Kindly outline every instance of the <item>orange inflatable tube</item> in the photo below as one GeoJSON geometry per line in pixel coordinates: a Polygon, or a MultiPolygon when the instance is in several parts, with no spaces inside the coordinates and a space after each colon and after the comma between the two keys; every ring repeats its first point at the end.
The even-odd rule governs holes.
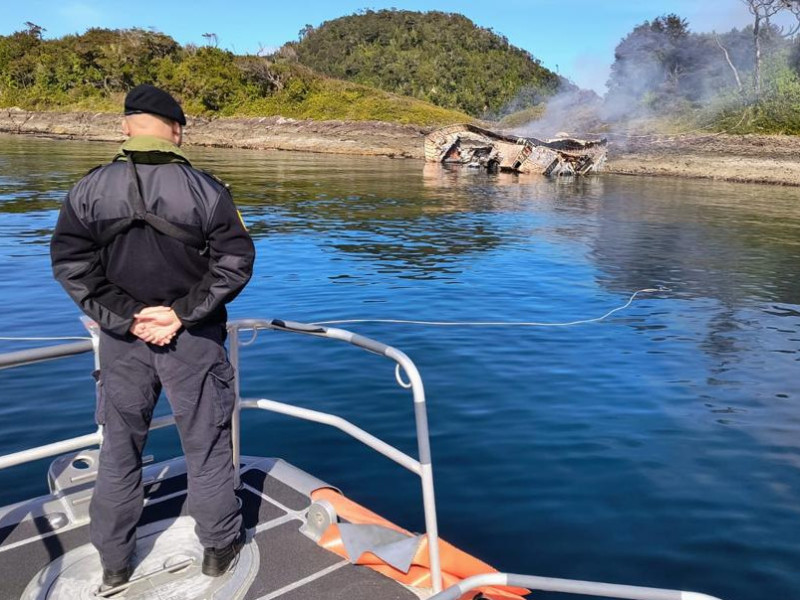
{"type": "MultiPolygon", "coordinates": [[[[366,566],[403,584],[414,587],[427,588],[432,587],[430,567],[428,556],[428,538],[424,535],[407,574],[385,563],[371,552],[366,552],[356,560],[356,564],[366,566]]],[[[498,572],[494,568],[443,540],[439,539],[439,547],[444,590],[470,576],[498,572]]],[[[360,524],[381,525],[412,536],[412,534],[330,488],[322,488],[311,493],[313,500],[326,500],[334,507],[338,516],[351,523],[360,524]]],[[[480,592],[492,600],[522,600],[523,596],[530,593],[528,589],[511,587],[485,587],[467,593],[461,600],[471,600],[480,592]]],[[[338,526],[334,524],[326,530],[318,543],[323,547],[344,558],[349,558],[343,544],[338,526]]]]}

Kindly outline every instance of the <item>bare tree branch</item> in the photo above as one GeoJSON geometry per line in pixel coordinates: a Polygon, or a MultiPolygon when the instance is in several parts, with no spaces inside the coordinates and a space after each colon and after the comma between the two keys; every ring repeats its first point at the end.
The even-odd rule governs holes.
{"type": "Polygon", "coordinates": [[[714,37],[717,44],[724,54],[725,58],[733,73],[740,93],[744,92],[743,91],[743,85],[737,69],[733,63],[731,59],[728,51],[722,44],[719,38],[715,32],[714,37]]]}
{"type": "Polygon", "coordinates": [[[210,32],[211,33],[206,33],[202,34],[202,38],[203,36],[207,41],[209,45],[213,45],[213,47],[217,48],[218,46],[218,37],[216,33],[210,32]]]}

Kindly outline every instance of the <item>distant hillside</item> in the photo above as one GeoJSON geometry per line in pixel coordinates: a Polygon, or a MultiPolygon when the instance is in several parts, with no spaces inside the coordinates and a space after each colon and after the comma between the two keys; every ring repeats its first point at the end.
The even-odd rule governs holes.
{"type": "Polygon", "coordinates": [[[299,62],[330,76],[375,87],[483,117],[495,116],[506,107],[517,110],[536,104],[552,95],[561,86],[559,76],[545,68],[528,52],[510,44],[506,38],[488,29],[479,27],[463,15],[438,12],[416,12],[392,10],[369,11],[328,21],[317,28],[308,27],[302,31],[302,40],[288,44],[286,49],[295,49],[299,62]]]}
{"type": "Polygon", "coordinates": [[[151,83],[169,90],[181,100],[188,114],[214,116],[265,116],[278,115],[295,118],[355,120],[370,120],[427,125],[447,124],[468,119],[466,114],[358,84],[329,78],[291,60],[238,55],[215,47],[182,46],[166,34],[138,29],[128,30],[91,29],[80,35],[70,35],[57,39],[43,39],[41,27],[30,25],[28,30],[0,37],[0,107],[16,106],[32,110],[62,109],[120,112],[125,92],[138,83],[151,83]]]}

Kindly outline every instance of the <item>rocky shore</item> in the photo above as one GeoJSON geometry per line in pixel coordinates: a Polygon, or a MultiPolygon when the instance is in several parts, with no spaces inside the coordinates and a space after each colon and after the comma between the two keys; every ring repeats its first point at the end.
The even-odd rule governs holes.
{"type": "Polygon", "coordinates": [[[618,139],[611,137],[612,146],[609,155],[608,171],[613,173],[639,175],[660,175],[711,179],[738,182],[800,186],[800,136],[711,134],[707,135],[663,136],[618,139]]]}
{"type": "MultiPolygon", "coordinates": [[[[609,159],[606,172],[619,174],[673,176],[744,182],[800,186],[800,137],[747,135],[743,136],[713,134],[685,136],[610,137],[609,159]]],[[[255,118],[191,118],[185,132],[186,145],[283,150],[412,158],[423,159],[423,138],[432,128],[367,121],[324,121],[298,120],[279,117],[255,118]]],[[[72,139],[104,141],[121,141],[118,115],[103,113],[55,112],[33,112],[13,108],[0,110],[0,132],[72,139]]]]}
{"type": "MultiPolygon", "coordinates": [[[[366,121],[327,121],[297,120],[278,117],[242,118],[218,118],[214,119],[189,117],[185,131],[184,143],[188,145],[232,148],[267,149],[412,158],[424,158],[422,139],[432,129],[418,126],[366,121]]],[[[63,112],[33,112],[12,108],[0,110],[0,132],[59,138],[98,141],[123,141],[120,129],[120,115],[105,113],[63,112]]]]}

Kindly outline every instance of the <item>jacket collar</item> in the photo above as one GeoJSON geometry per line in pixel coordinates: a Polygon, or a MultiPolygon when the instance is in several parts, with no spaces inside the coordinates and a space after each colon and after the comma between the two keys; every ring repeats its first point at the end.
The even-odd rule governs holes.
{"type": "Polygon", "coordinates": [[[171,142],[154,136],[146,135],[141,135],[128,138],[122,145],[113,160],[115,161],[126,160],[128,155],[133,155],[135,163],[148,164],[179,163],[190,165],[190,161],[179,147],[171,142]]]}

